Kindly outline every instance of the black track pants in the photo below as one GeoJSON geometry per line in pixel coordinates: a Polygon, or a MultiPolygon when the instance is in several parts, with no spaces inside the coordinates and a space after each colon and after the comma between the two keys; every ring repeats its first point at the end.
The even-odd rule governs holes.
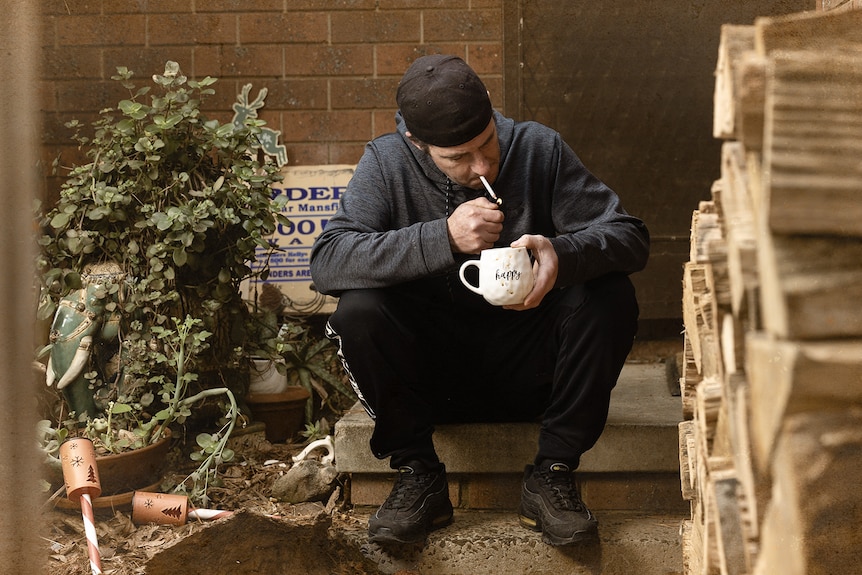
{"type": "Polygon", "coordinates": [[[633,287],[627,275],[611,274],[582,285],[550,292],[538,308],[526,311],[512,311],[490,306],[458,306],[448,302],[436,302],[406,287],[345,291],[327,326],[328,336],[338,343],[342,360],[362,403],[376,423],[370,446],[376,458],[389,458],[393,469],[413,459],[433,464],[438,460],[431,440],[434,423],[540,420],[541,428],[536,463],[546,459],[565,462],[576,469],[581,455],[595,444],[606,424],[610,395],[632,345],[637,327],[638,308],[633,287]]]}

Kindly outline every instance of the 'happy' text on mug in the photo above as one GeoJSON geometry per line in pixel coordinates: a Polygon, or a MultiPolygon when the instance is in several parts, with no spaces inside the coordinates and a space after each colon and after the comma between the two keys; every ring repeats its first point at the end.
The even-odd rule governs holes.
{"type": "Polygon", "coordinates": [[[495,280],[514,281],[519,281],[521,277],[521,273],[519,270],[503,269],[497,269],[495,273],[495,280]]]}

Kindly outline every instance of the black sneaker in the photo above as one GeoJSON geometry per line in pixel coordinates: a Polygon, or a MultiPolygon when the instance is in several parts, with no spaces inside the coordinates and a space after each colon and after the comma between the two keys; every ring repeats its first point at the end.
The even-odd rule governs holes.
{"type": "Polygon", "coordinates": [[[399,468],[397,478],[390,494],[384,503],[369,520],[369,541],[381,543],[415,543],[423,541],[429,531],[451,524],[453,516],[453,508],[449,499],[448,486],[444,464],[434,471],[425,471],[420,464],[410,464],[399,468]]]}
{"type": "Polygon", "coordinates": [[[565,463],[554,463],[548,466],[536,467],[528,465],[525,469],[519,513],[519,521],[521,525],[535,531],[541,531],[543,542],[556,546],[568,545],[596,537],[598,522],[582,501],[571,470],[565,463]]]}

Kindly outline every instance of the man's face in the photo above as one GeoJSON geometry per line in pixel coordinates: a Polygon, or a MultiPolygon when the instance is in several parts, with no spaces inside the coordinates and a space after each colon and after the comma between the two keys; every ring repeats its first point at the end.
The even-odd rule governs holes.
{"type": "Polygon", "coordinates": [[[492,118],[485,130],[475,138],[461,145],[449,147],[428,146],[428,153],[438,168],[456,183],[474,189],[480,189],[484,186],[478,176],[484,176],[491,184],[496,180],[499,170],[500,150],[496,130],[495,122],[492,118]]]}

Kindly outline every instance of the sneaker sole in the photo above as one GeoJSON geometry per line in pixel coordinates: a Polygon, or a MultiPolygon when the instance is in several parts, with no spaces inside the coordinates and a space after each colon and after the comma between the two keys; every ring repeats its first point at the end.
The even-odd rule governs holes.
{"type": "Polygon", "coordinates": [[[543,542],[552,546],[565,546],[589,541],[593,541],[597,539],[598,532],[597,527],[586,530],[578,531],[574,533],[569,537],[561,537],[548,533],[544,532],[540,522],[529,517],[519,514],[519,524],[528,529],[535,532],[541,532],[543,542]]]}
{"type": "Polygon", "coordinates": [[[417,533],[406,536],[400,536],[391,529],[387,527],[381,527],[376,530],[374,534],[369,534],[369,541],[377,543],[404,544],[410,544],[422,542],[429,532],[448,526],[453,522],[453,515],[451,511],[447,514],[434,518],[426,528],[422,529],[417,533]]]}

